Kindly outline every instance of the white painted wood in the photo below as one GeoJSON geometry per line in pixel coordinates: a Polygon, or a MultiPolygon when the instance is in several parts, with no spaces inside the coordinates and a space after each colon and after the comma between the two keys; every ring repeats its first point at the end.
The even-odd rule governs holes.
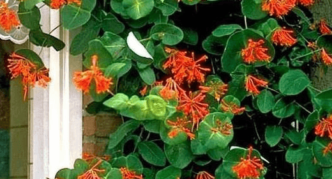
{"type": "MultiPolygon", "coordinates": [[[[37,87],[31,90],[31,98],[30,102],[31,116],[30,135],[31,139],[30,152],[30,179],[43,179],[47,178],[54,179],[56,172],[62,168],[72,168],[76,158],[80,158],[82,153],[82,94],[75,87],[72,82],[72,76],[74,72],[82,69],[82,60],[80,56],[76,57],[69,56],[69,46],[71,39],[75,34],[59,28],[50,34],[64,41],[68,45],[60,53],[51,48],[45,48],[41,51],[41,47],[32,46],[31,48],[37,53],[41,52],[41,56],[46,67],[50,68],[50,72],[51,82],[48,88],[44,89],[37,87]]],[[[49,32],[55,28],[60,24],[60,15],[58,10],[50,10],[46,5],[41,9],[42,17],[41,23],[44,32],[49,32]]]]}

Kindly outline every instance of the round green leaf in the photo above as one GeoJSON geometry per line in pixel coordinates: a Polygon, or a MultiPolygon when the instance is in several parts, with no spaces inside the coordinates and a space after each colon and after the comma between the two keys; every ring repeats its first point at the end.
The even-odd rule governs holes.
{"type": "Polygon", "coordinates": [[[242,27],[240,25],[236,24],[229,24],[227,25],[221,25],[217,27],[214,31],[212,31],[213,36],[218,37],[226,36],[230,35],[236,31],[237,30],[242,30],[242,27]]]}
{"type": "Polygon", "coordinates": [[[35,5],[39,3],[45,1],[43,0],[25,0],[24,3],[25,8],[30,10],[30,9],[34,8],[35,5]]]}
{"type": "Polygon", "coordinates": [[[283,99],[279,99],[274,106],[272,110],[272,114],[276,117],[281,118],[285,118],[289,117],[294,114],[295,110],[295,108],[293,104],[291,103],[286,103],[283,99]]]}
{"type": "MultiPolygon", "coordinates": [[[[255,41],[256,41],[264,39],[264,37],[263,37],[254,30],[252,29],[248,29],[235,33],[228,39],[224,53],[221,58],[222,62],[223,71],[230,73],[234,71],[235,69],[239,64],[243,63],[243,60],[241,55],[241,51],[247,47],[249,38],[255,41]]],[[[265,40],[265,42],[262,46],[266,48],[268,48],[267,54],[271,57],[270,61],[272,61],[274,57],[275,53],[275,51],[273,46],[270,41],[265,40]]],[[[258,62],[254,65],[259,66],[266,64],[267,63],[258,62]]]]}
{"type": "Polygon", "coordinates": [[[249,18],[249,19],[258,20],[263,18],[267,16],[268,14],[268,13],[262,10],[262,0],[243,0],[241,3],[242,11],[243,15],[249,18]]]}
{"type": "Polygon", "coordinates": [[[269,113],[267,112],[271,111],[275,104],[275,99],[272,93],[266,89],[262,91],[261,92],[257,97],[257,106],[259,110],[263,113],[269,113]]]}
{"type": "Polygon", "coordinates": [[[316,111],[315,111],[311,113],[307,118],[305,122],[305,126],[304,127],[307,133],[311,131],[316,125],[319,121],[320,120],[319,117],[319,113],[316,111]]]}
{"type": "Polygon", "coordinates": [[[287,95],[296,95],[302,92],[310,83],[310,81],[306,74],[302,71],[300,70],[290,70],[282,76],[279,82],[279,89],[282,94],[287,95]]]}
{"type": "Polygon", "coordinates": [[[108,107],[113,108],[117,110],[122,110],[128,107],[128,103],[127,103],[129,100],[128,96],[122,93],[118,93],[116,94],[111,98],[105,101],[103,104],[108,107]]]}
{"type": "Polygon", "coordinates": [[[151,29],[150,33],[151,37],[155,40],[161,40],[163,44],[168,45],[175,45],[182,41],[182,40],[184,37],[184,35],[181,29],[173,25],[169,24],[155,24],[151,29]]]}
{"type": "Polygon", "coordinates": [[[101,68],[106,68],[110,65],[111,65],[113,61],[113,57],[112,56],[108,50],[101,41],[102,40],[96,39],[89,42],[89,50],[84,54],[85,58],[83,62],[83,64],[86,68],[90,68],[92,65],[91,57],[95,55],[99,56],[98,57],[97,65],[101,68]]]}
{"type": "Polygon", "coordinates": [[[118,20],[116,16],[110,13],[108,13],[103,19],[101,26],[104,31],[108,31],[114,33],[114,34],[118,34],[124,31],[125,27],[123,23],[122,22],[118,20]]]}
{"type": "Polygon", "coordinates": [[[118,168],[124,167],[132,171],[136,172],[136,174],[142,174],[143,172],[143,166],[139,159],[134,155],[129,155],[125,157],[124,156],[114,159],[113,163],[112,161],[112,166],[118,168]]]}
{"type": "Polygon", "coordinates": [[[114,133],[110,134],[109,142],[108,145],[108,149],[111,149],[117,146],[127,134],[135,130],[140,126],[140,122],[135,120],[130,120],[124,123],[120,126],[117,129],[114,133]]]}
{"type": "Polygon", "coordinates": [[[156,177],[156,179],[173,179],[180,178],[181,176],[181,170],[172,166],[169,166],[157,172],[156,177]]]}
{"type": "Polygon", "coordinates": [[[145,142],[140,142],[138,145],[138,151],[141,155],[144,160],[153,165],[158,166],[165,166],[166,162],[166,158],[164,153],[162,149],[156,144],[153,142],[147,141],[145,142]]]}
{"type": "Polygon", "coordinates": [[[316,95],[315,100],[319,106],[323,109],[328,112],[332,112],[332,90],[327,90],[325,91],[324,91],[316,95]]]}
{"type": "Polygon", "coordinates": [[[199,124],[198,133],[198,138],[207,149],[212,149],[217,147],[224,148],[227,146],[232,139],[234,134],[233,133],[233,129],[229,129],[230,134],[226,134],[221,132],[220,128],[225,125],[232,125],[231,121],[228,115],[227,115],[223,113],[217,112],[215,113],[211,113],[205,117],[203,121],[199,124]]]}
{"type": "Polygon", "coordinates": [[[69,30],[71,30],[81,26],[88,22],[91,16],[91,12],[94,8],[96,5],[96,0],[82,0],[82,2],[80,6],[74,3],[69,4],[65,6],[61,9],[61,20],[63,27],[69,30]]]}
{"type": "Polygon", "coordinates": [[[31,30],[39,29],[40,27],[40,22],[41,16],[39,8],[33,5],[31,8],[27,8],[24,4],[25,3],[20,3],[19,7],[18,14],[20,21],[23,25],[31,30]]]}
{"type": "Polygon", "coordinates": [[[176,12],[178,8],[178,4],[179,4],[177,0],[156,0],[155,5],[156,8],[160,9],[163,15],[165,16],[169,16],[176,12]]]}
{"type": "Polygon", "coordinates": [[[148,67],[144,69],[138,69],[139,74],[141,78],[146,84],[151,85],[156,81],[156,79],[155,74],[152,68],[150,67],[148,67]]]}
{"type": "Polygon", "coordinates": [[[207,151],[203,144],[201,143],[199,139],[196,138],[190,141],[191,150],[194,155],[201,155],[206,154],[207,151]]]}
{"type": "Polygon", "coordinates": [[[303,147],[288,147],[286,154],[286,161],[290,163],[297,163],[303,160],[303,158],[304,154],[307,149],[303,147]]]}
{"type": "Polygon", "coordinates": [[[316,157],[318,164],[322,166],[323,167],[332,167],[332,153],[330,149],[325,155],[323,152],[324,150],[328,145],[331,141],[329,138],[321,138],[317,137],[315,141],[313,143],[313,152],[315,157],[316,157]]]}
{"type": "Polygon", "coordinates": [[[278,144],[281,139],[283,134],[283,130],[281,126],[267,126],[265,129],[265,139],[269,146],[272,147],[276,146],[278,144]]]}
{"type": "Polygon", "coordinates": [[[42,60],[39,56],[39,55],[34,52],[34,51],[27,49],[19,49],[21,50],[17,50],[15,53],[24,57],[27,59],[28,59],[36,65],[38,69],[44,67],[44,64],[42,60]]]}
{"type": "Polygon", "coordinates": [[[190,149],[190,146],[188,142],[184,142],[186,143],[182,143],[175,145],[165,145],[165,153],[168,160],[172,166],[177,168],[182,169],[189,165],[193,159],[194,157],[190,149]]]}
{"type": "Polygon", "coordinates": [[[118,168],[112,168],[107,174],[105,177],[105,179],[121,179],[123,178],[121,172],[118,168]]]}
{"type": "Polygon", "coordinates": [[[123,0],[122,3],[123,7],[125,11],[128,16],[135,20],[137,20],[148,15],[153,10],[154,6],[154,0],[123,0]]]}
{"type": "Polygon", "coordinates": [[[145,98],[147,101],[147,102],[149,109],[153,115],[155,115],[157,117],[161,117],[165,116],[166,112],[166,107],[167,105],[165,101],[160,97],[156,95],[149,95],[145,98]]]}
{"type": "Polygon", "coordinates": [[[228,38],[228,36],[218,37],[216,37],[212,35],[210,35],[203,41],[202,46],[205,51],[211,54],[216,55],[221,55],[223,51],[223,50],[228,38]]]}

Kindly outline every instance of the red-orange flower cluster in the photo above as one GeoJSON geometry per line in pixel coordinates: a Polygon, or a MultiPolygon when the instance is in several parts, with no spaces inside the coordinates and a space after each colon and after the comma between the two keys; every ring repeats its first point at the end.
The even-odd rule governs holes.
{"type": "Polygon", "coordinates": [[[298,3],[304,6],[309,6],[313,5],[315,1],[313,0],[298,0],[298,3]]]}
{"type": "Polygon", "coordinates": [[[332,142],[331,142],[324,148],[323,153],[323,155],[327,155],[328,152],[332,152],[332,142]]]}
{"type": "Polygon", "coordinates": [[[122,167],[120,169],[122,175],[122,179],[143,179],[143,176],[141,175],[136,174],[136,172],[134,171],[130,171],[129,169],[122,167]]]}
{"type": "Polygon", "coordinates": [[[98,94],[106,92],[110,92],[109,87],[113,84],[112,82],[112,78],[108,78],[104,76],[102,72],[97,65],[98,58],[99,57],[95,55],[91,57],[92,61],[92,65],[89,70],[82,72],[75,72],[74,75],[73,79],[74,83],[78,89],[82,90],[84,93],[88,93],[89,91],[92,80],[94,79],[96,87],[96,91],[98,94]]]}
{"type": "Polygon", "coordinates": [[[247,47],[244,49],[242,49],[241,54],[244,61],[244,62],[249,64],[258,61],[270,62],[269,61],[271,58],[272,57],[267,54],[268,48],[261,46],[265,43],[263,39],[256,41],[250,39],[249,38],[247,47]]]}
{"type": "Polygon", "coordinates": [[[321,56],[322,60],[325,65],[330,66],[332,65],[332,57],[328,55],[324,48],[321,52],[321,56]]]}
{"type": "Polygon", "coordinates": [[[34,87],[36,84],[40,86],[46,88],[51,79],[48,77],[49,70],[44,67],[42,68],[37,69],[37,65],[36,65],[31,61],[22,56],[15,53],[13,53],[8,60],[9,64],[8,63],[8,68],[10,72],[11,76],[12,79],[17,77],[22,76],[22,81],[24,88],[24,99],[26,99],[28,92],[29,86],[34,87]]]}
{"type": "Polygon", "coordinates": [[[167,100],[174,99],[178,99],[183,92],[184,94],[184,90],[176,83],[176,81],[171,78],[168,78],[166,81],[166,82],[165,86],[161,89],[159,93],[162,98],[167,100]]]}
{"type": "Polygon", "coordinates": [[[289,47],[294,45],[297,41],[298,40],[291,35],[295,32],[292,30],[286,30],[284,26],[284,28],[280,28],[274,31],[273,35],[272,36],[272,42],[276,45],[284,46],[288,46],[289,47]]]}
{"type": "Polygon", "coordinates": [[[259,178],[262,170],[263,170],[263,164],[261,160],[255,156],[253,157],[251,156],[253,148],[251,147],[249,147],[249,151],[247,157],[248,158],[241,158],[241,162],[240,162],[232,168],[233,172],[236,173],[237,177],[241,179],[254,178],[259,178]]]}
{"type": "Polygon", "coordinates": [[[222,110],[222,111],[229,112],[233,113],[235,115],[241,114],[245,111],[245,107],[241,107],[237,105],[236,104],[231,102],[227,102],[223,99],[221,102],[221,106],[220,106],[222,110]]]}
{"type": "Polygon", "coordinates": [[[50,5],[51,8],[56,9],[60,9],[61,7],[65,5],[74,3],[78,5],[79,7],[81,4],[81,0],[51,0],[50,5]]]}
{"type": "Polygon", "coordinates": [[[99,160],[96,164],[87,171],[81,175],[76,178],[79,179],[101,179],[101,177],[99,177],[98,173],[102,173],[106,171],[104,169],[100,169],[96,168],[102,163],[102,160],[99,160]]]}
{"type": "Polygon", "coordinates": [[[214,133],[220,132],[221,133],[224,135],[230,135],[231,133],[232,128],[233,130],[233,126],[232,124],[228,122],[224,122],[224,124],[222,121],[218,120],[216,120],[216,127],[211,128],[211,131],[214,133]]]}
{"type": "Polygon", "coordinates": [[[201,92],[196,95],[192,94],[191,90],[189,93],[189,96],[185,93],[182,94],[179,101],[179,106],[177,107],[179,111],[180,110],[183,111],[184,114],[189,115],[192,117],[193,121],[193,127],[196,126],[198,127],[199,122],[209,113],[208,106],[208,104],[203,102],[204,98],[205,98],[205,94],[201,93],[201,92]]]}
{"type": "Polygon", "coordinates": [[[208,68],[203,68],[200,63],[205,61],[207,58],[206,54],[197,60],[195,60],[194,55],[194,53],[190,54],[193,56],[189,57],[188,57],[186,51],[179,51],[174,49],[166,48],[165,51],[170,54],[170,56],[163,66],[164,69],[170,68],[172,73],[173,73],[175,81],[180,84],[184,82],[185,81],[189,84],[195,81],[202,83],[205,81],[205,76],[203,72],[208,72],[211,70],[208,68]]]}
{"type": "Polygon", "coordinates": [[[332,31],[328,26],[325,20],[326,19],[322,19],[320,22],[319,29],[321,33],[321,34],[326,35],[331,35],[332,33],[332,31]]]}
{"type": "Polygon", "coordinates": [[[270,15],[271,16],[275,16],[281,18],[281,16],[286,15],[287,15],[289,11],[290,11],[294,8],[296,4],[296,0],[264,0],[262,6],[262,10],[264,11],[268,11],[270,15]]]}
{"type": "Polygon", "coordinates": [[[205,171],[202,171],[197,174],[195,179],[215,179],[215,177],[210,174],[209,173],[205,171]]]}
{"type": "Polygon", "coordinates": [[[199,86],[199,90],[200,89],[202,93],[208,93],[213,95],[218,102],[222,96],[223,97],[227,92],[228,90],[228,85],[220,81],[221,82],[213,82],[213,81],[208,84],[205,84],[208,86],[199,86]]]}
{"type": "Polygon", "coordinates": [[[259,79],[251,75],[249,75],[246,77],[245,86],[246,90],[251,93],[255,95],[258,95],[260,92],[258,88],[259,87],[266,87],[268,84],[269,83],[261,79],[259,79]]]}
{"type": "Polygon", "coordinates": [[[327,118],[323,118],[315,127],[315,134],[318,136],[322,137],[327,136],[331,139],[332,139],[332,115],[329,115],[327,118]]]}
{"type": "Polygon", "coordinates": [[[176,121],[167,120],[167,124],[172,127],[171,128],[168,134],[169,138],[173,138],[177,136],[179,132],[184,132],[190,139],[191,140],[195,138],[195,134],[194,134],[190,131],[190,127],[192,123],[192,121],[191,121],[184,117],[185,118],[180,118],[178,117],[176,121]]]}
{"type": "Polygon", "coordinates": [[[15,28],[20,25],[20,22],[18,18],[17,13],[13,10],[8,8],[8,4],[3,1],[0,1],[0,28],[7,32],[11,31],[14,27],[15,28]]]}

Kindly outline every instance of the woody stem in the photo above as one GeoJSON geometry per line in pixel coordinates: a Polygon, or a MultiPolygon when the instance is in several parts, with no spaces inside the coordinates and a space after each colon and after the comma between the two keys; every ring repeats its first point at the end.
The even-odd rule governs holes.
{"type": "Polygon", "coordinates": [[[300,58],[305,57],[309,55],[311,55],[324,49],[321,49],[323,48],[316,50],[303,55],[297,57],[291,60],[295,60],[300,58]]]}

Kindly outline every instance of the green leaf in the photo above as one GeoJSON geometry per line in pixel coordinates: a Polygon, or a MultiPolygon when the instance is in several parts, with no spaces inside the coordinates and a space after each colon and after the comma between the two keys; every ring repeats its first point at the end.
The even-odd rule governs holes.
{"type": "Polygon", "coordinates": [[[138,69],[139,74],[141,78],[146,84],[151,85],[156,81],[156,79],[155,74],[152,68],[150,67],[148,67],[144,69],[138,69]]]}
{"type": "Polygon", "coordinates": [[[221,25],[216,28],[216,29],[212,31],[213,36],[217,37],[221,37],[230,35],[236,31],[238,30],[242,30],[242,27],[240,25],[236,24],[229,24],[227,25],[221,25]]]}
{"type": "Polygon", "coordinates": [[[294,114],[295,110],[295,108],[293,104],[291,103],[287,103],[283,100],[285,99],[279,99],[276,103],[272,110],[273,115],[278,118],[285,118],[289,117],[294,114]]]}
{"type": "Polygon", "coordinates": [[[227,90],[227,95],[231,95],[235,97],[241,101],[244,99],[247,94],[247,92],[244,87],[245,83],[244,85],[245,79],[245,75],[241,74],[231,74],[232,78],[232,79],[228,85],[229,85],[228,92],[227,90]]]}
{"type": "Polygon", "coordinates": [[[260,26],[259,29],[260,30],[265,34],[263,35],[270,37],[270,34],[274,32],[277,28],[281,28],[280,27],[278,24],[277,20],[273,18],[270,18],[260,26]]]}
{"type": "Polygon", "coordinates": [[[124,123],[120,126],[117,129],[114,133],[110,134],[110,137],[108,145],[108,149],[111,149],[117,146],[117,144],[119,144],[125,136],[134,131],[140,126],[140,122],[135,120],[130,120],[124,123]]]}
{"type": "Polygon", "coordinates": [[[158,118],[164,117],[166,113],[166,110],[167,104],[164,99],[156,95],[148,95],[145,99],[147,100],[147,104],[151,113],[158,118]]]}
{"type": "MultiPolygon", "coordinates": [[[[238,65],[242,63],[244,63],[242,58],[241,51],[247,47],[249,38],[255,41],[256,41],[264,39],[264,37],[263,37],[254,30],[252,29],[247,29],[242,31],[234,33],[228,40],[225,49],[224,53],[221,58],[222,62],[223,71],[229,73],[233,72],[238,65]]],[[[265,42],[262,46],[266,48],[268,48],[267,54],[271,57],[270,61],[272,61],[274,57],[275,53],[274,47],[273,46],[270,42],[265,40],[265,42]]],[[[257,66],[261,66],[267,63],[259,62],[257,62],[253,65],[257,66]]]]}
{"type": "Polygon", "coordinates": [[[97,21],[95,21],[92,17],[88,22],[83,28],[81,32],[75,36],[71,43],[70,48],[70,53],[73,55],[78,55],[88,50],[89,44],[89,42],[97,37],[101,29],[97,21]]]}
{"type": "Polygon", "coordinates": [[[307,133],[311,131],[316,125],[320,120],[319,117],[319,113],[316,111],[315,111],[311,113],[307,118],[305,122],[305,126],[304,127],[307,133]]]}
{"type": "Polygon", "coordinates": [[[121,179],[123,178],[121,172],[118,168],[112,168],[107,174],[105,177],[105,179],[121,179]]]}
{"type": "Polygon", "coordinates": [[[285,131],[285,138],[290,139],[293,144],[300,145],[305,136],[304,135],[303,131],[299,132],[294,129],[289,130],[285,131]]]}
{"type": "Polygon", "coordinates": [[[150,14],[154,7],[154,0],[123,0],[122,3],[123,7],[125,11],[128,16],[135,20],[137,20],[150,14]]]}
{"type": "Polygon", "coordinates": [[[177,11],[178,7],[178,3],[179,4],[177,0],[156,0],[155,3],[155,7],[161,10],[162,14],[165,16],[169,16],[173,14],[177,11]]]}
{"type": "Polygon", "coordinates": [[[332,52],[332,45],[331,41],[332,39],[332,35],[322,35],[324,36],[320,36],[317,40],[317,46],[321,48],[324,48],[327,52],[327,53],[331,54],[332,52]]]}
{"type": "Polygon", "coordinates": [[[125,28],[124,24],[120,21],[118,20],[116,16],[110,13],[109,13],[104,17],[103,18],[101,26],[104,31],[106,31],[111,32],[115,34],[119,34],[125,30],[125,28]]]}
{"type": "Polygon", "coordinates": [[[147,141],[145,142],[140,142],[138,145],[138,151],[141,155],[144,160],[149,163],[156,166],[165,166],[166,162],[166,158],[164,153],[162,149],[156,144],[153,142],[147,141]]]}
{"type": "Polygon", "coordinates": [[[113,163],[112,161],[112,166],[118,168],[124,167],[132,171],[136,172],[136,174],[142,174],[143,172],[143,166],[139,159],[134,155],[129,155],[125,157],[124,156],[114,159],[113,163]]]}
{"type": "MultiPolygon", "coordinates": [[[[34,8],[35,5],[39,3],[45,1],[43,0],[25,0],[24,3],[25,9],[31,10],[30,9],[34,8]]],[[[22,2],[21,4],[23,4],[22,2]]]]}
{"type": "Polygon", "coordinates": [[[173,25],[169,24],[155,24],[151,29],[150,34],[153,39],[162,41],[163,44],[168,45],[175,45],[182,41],[184,35],[181,29],[173,25]]]}
{"type": "Polygon", "coordinates": [[[216,55],[221,55],[223,51],[224,47],[226,44],[228,37],[229,36],[217,37],[210,35],[204,40],[203,41],[202,46],[205,51],[211,54],[216,55]]]}
{"type": "Polygon", "coordinates": [[[91,12],[94,8],[96,5],[96,0],[82,0],[82,2],[80,6],[77,6],[77,4],[73,3],[67,5],[62,8],[61,9],[61,22],[64,28],[71,30],[79,27],[87,23],[91,16],[91,12]]]}
{"type": "Polygon", "coordinates": [[[303,160],[304,152],[308,149],[301,147],[288,147],[286,154],[286,161],[290,163],[297,163],[303,160]]]}
{"type": "Polygon", "coordinates": [[[44,65],[44,64],[42,60],[39,56],[39,55],[34,52],[34,51],[27,49],[19,49],[21,50],[17,50],[15,53],[22,56],[31,61],[36,65],[37,65],[38,70],[39,69],[45,66],[44,65]]]}
{"type": "Polygon", "coordinates": [[[332,90],[327,90],[325,91],[324,91],[316,95],[316,97],[314,98],[318,105],[327,112],[332,112],[332,90]]]}
{"type": "Polygon", "coordinates": [[[282,76],[279,82],[279,89],[282,94],[287,95],[296,95],[302,92],[306,87],[310,85],[310,81],[306,74],[302,71],[300,70],[290,70],[282,76]]]}
{"type": "Polygon", "coordinates": [[[128,107],[128,103],[129,99],[128,96],[122,93],[118,93],[116,94],[111,98],[105,101],[103,104],[108,107],[113,108],[117,110],[122,110],[128,107]]]}
{"type": "Polygon", "coordinates": [[[262,10],[262,0],[243,0],[241,3],[242,10],[242,14],[250,19],[257,20],[261,19],[267,16],[268,14],[268,13],[262,10]]]}
{"type": "Polygon", "coordinates": [[[196,138],[190,141],[191,150],[194,155],[201,155],[206,154],[207,151],[203,144],[201,143],[199,139],[196,138]]]}
{"type": "Polygon", "coordinates": [[[315,157],[316,157],[318,164],[322,166],[323,167],[332,167],[332,153],[330,149],[325,155],[323,152],[324,150],[328,145],[331,141],[332,140],[328,138],[324,138],[316,137],[316,139],[313,143],[313,152],[315,157]]]}
{"type": "Polygon", "coordinates": [[[106,68],[105,72],[105,76],[108,77],[117,77],[117,78],[119,77],[119,73],[123,70],[124,67],[126,67],[126,63],[112,63],[111,65],[106,68]]]}
{"type": "Polygon", "coordinates": [[[221,133],[223,132],[219,129],[222,128],[226,125],[232,125],[230,118],[226,114],[218,112],[214,113],[211,113],[205,117],[203,121],[199,124],[198,133],[199,140],[201,141],[204,146],[208,149],[212,149],[217,147],[224,148],[229,144],[232,139],[234,134],[232,127],[229,131],[228,130],[229,134],[221,133]]]}
{"type": "Polygon", "coordinates": [[[18,14],[20,21],[23,25],[31,30],[39,29],[40,27],[40,22],[41,16],[39,8],[33,5],[31,8],[27,8],[24,4],[26,3],[20,3],[19,7],[18,14]]]}
{"type": "Polygon", "coordinates": [[[188,142],[184,142],[186,143],[182,143],[175,145],[169,145],[165,144],[165,151],[166,157],[172,166],[177,168],[182,169],[189,165],[193,159],[194,157],[190,149],[190,146],[188,142]]]}
{"type": "Polygon", "coordinates": [[[283,130],[281,126],[267,126],[265,129],[265,139],[269,146],[272,147],[276,146],[280,141],[282,137],[283,133],[283,130]]]}
{"type": "Polygon", "coordinates": [[[200,0],[182,0],[183,3],[189,5],[195,5],[199,3],[200,2],[202,1],[200,0]]]}
{"type": "Polygon", "coordinates": [[[156,179],[173,179],[180,178],[181,176],[181,170],[172,166],[169,166],[157,172],[156,177],[156,179]]]}
{"type": "Polygon", "coordinates": [[[44,33],[40,30],[31,30],[29,34],[29,41],[38,46],[46,47],[50,47],[52,46],[56,51],[60,51],[61,50],[65,47],[65,43],[60,40],[57,38],[48,34],[44,33]]]}
{"type": "Polygon", "coordinates": [[[228,147],[221,149],[223,148],[217,148],[219,147],[212,149],[211,149],[207,151],[207,154],[212,160],[219,161],[226,156],[226,155],[229,151],[229,148],[228,147]]]}
{"type": "Polygon", "coordinates": [[[262,91],[261,92],[257,97],[257,106],[259,110],[263,113],[269,113],[267,112],[271,111],[275,104],[275,99],[272,93],[266,89],[262,91]]]}
{"type": "Polygon", "coordinates": [[[100,39],[106,50],[111,54],[114,59],[118,59],[124,55],[126,47],[126,43],[124,39],[118,35],[115,34],[111,32],[105,32],[103,36],[100,39]]]}
{"type": "Polygon", "coordinates": [[[157,120],[147,120],[149,121],[144,121],[143,125],[145,130],[152,133],[159,134],[160,132],[160,126],[163,121],[157,120]]]}
{"type": "Polygon", "coordinates": [[[113,57],[108,50],[104,45],[101,40],[97,39],[96,39],[89,42],[89,47],[88,51],[84,54],[85,58],[83,62],[83,64],[86,68],[90,68],[92,66],[91,57],[95,55],[99,56],[98,57],[98,67],[102,68],[106,68],[110,65],[111,65],[113,61],[113,57]]]}
{"type": "Polygon", "coordinates": [[[197,31],[191,30],[193,29],[186,28],[182,28],[184,35],[183,42],[190,45],[197,45],[199,39],[197,31]]]}
{"type": "Polygon", "coordinates": [[[65,179],[72,179],[70,178],[71,170],[67,168],[64,169],[62,169],[57,172],[55,176],[56,178],[65,179]]]}

